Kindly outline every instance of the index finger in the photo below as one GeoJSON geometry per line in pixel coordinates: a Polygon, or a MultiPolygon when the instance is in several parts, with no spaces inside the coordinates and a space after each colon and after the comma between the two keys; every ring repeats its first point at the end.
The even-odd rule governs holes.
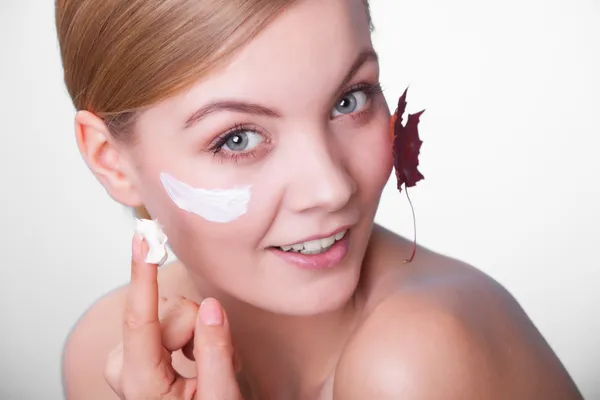
{"type": "Polygon", "coordinates": [[[163,356],[163,348],[161,340],[161,332],[158,314],[158,268],[156,264],[147,264],[144,260],[149,249],[147,244],[136,232],[132,241],[131,281],[128,287],[124,313],[123,330],[123,349],[124,365],[140,372],[159,365],[163,356]]]}

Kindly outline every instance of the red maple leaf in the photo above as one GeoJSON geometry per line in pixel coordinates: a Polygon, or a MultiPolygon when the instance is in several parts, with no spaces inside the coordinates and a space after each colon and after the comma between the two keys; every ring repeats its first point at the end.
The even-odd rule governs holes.
{"type": "Polygon", "coordinates": [[[424,110],[414,114],[409,114],[405,127],[402,123],[402,117],[405,111],[407,103],[406,100],[407,88],[400,98],[398,103],[398,107],[392,118],[390,123],[393,137],[393,158],[395,171],[397,179],[397,188],[401,193],[403,184],[407,187],[414,187],[416,183],[424,178],[417,168],[419,164],[418,158],[422,142],[419,137],[418,128],[419,120],[424,110]]]}
{"type": "MultiPolygon", "coordinates": [[[[394,167],[397,179],[397,188],[401,193],[403,183],[406,188],[415,186],[417,182],[425,178],[418,169],[419,162],[418,159],[422,142],[419,136],[418,129],[419,120],[424,110],[414,114],[409,114],[405,127],[402,123],[402,117],[405,111],[407,103],[406,100],[407,88],[399,99],[397,108],[390,121],[390,129],[393,140],[393,157],[394,167]]],[[[414,210],[407,190],[406,193],[413,212],[414,235],[413,250],[409,259],[404,260],[405,264],[411,262],[414,258],[416,251],[416,220],[414,210]]]]}

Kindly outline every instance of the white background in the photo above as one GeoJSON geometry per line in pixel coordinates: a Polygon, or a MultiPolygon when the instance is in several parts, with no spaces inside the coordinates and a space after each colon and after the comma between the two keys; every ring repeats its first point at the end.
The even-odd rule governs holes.
{"type": "MultiPolygon", "coordinates": [[[[600,238],[600,139],[600,3],[596,0],[508,0],[489,2],[470,0],[372,0],[376,45],[382,59],[382,80],[391,107],[409,84],[409,112],[427,109],[422,119],[421,170],[427,178],[409,191],[417,213],[419,243],[477,266],[505,285],[517,298],[561,358],[588,399],[600,399],[600,263],[599,258],[600,238]]],[[[64,88],[54,29],[53,0],[0,0],[0,131],[0,204],[2,272],[0,276],[0,399],[61,399],[60,358],[64,339],[77,318],[98,296],[127,281],[132,220],[128,211],[108,198],[81,160],[72,135],[74,111],[64,88]]],[[[412,215],[406,199],[391,183],[386,187],[377,221],[412,238],[412,215]]]]}

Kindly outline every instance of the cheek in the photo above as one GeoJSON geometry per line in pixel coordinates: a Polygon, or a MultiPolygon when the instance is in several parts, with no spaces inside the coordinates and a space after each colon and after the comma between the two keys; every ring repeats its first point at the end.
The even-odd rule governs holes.
{"type": "Polygon", "coordinates": [[[353,143],[351,154],[351,159],[347,160],[350,171],[358,185],[363,197],[367,196],[369,200],[378,199],[391,174],[393,166],[392,140],[389,134],[389,116],[382,112],[373,123],[363,129],[353,143]]]}
{"type": "MultiPolygon", "coordinates": [[[[168,187],[172,190],[179,190],[180,197],[171,197],[160,179],[162,171],[151,165],[145,165],[140,176],[140,190],[144,204],[152,218],[158,220],[163,227],[169,239],[169,245],[178,257],[185,263],[202,265],[219,254],[227,254],[227,250],[233,247],[242,248],[247,247],[248,238],[252,237],[249,231],[252,227],[252,214],[250,210],[235,218],[226,218],[227,222],[215,222],[191,211],[198,209],[211,208],[212,219],[217,221],[219,214],[218,207],[203,207],[210,198],[195,199],[186,195],[185,191],[178,187],[168,187]]],[[[250,190],[249,206],[253,203],[252,190],[250,190]]],[[[172,182],[175,186],[184,182],[177,181],[172,182]]],[[[213,205],[217,205],[218,201],[212,201],[213,205]]]]}
{"type": "Polygon", "coordinates": [[[220,282],[233,276],[243,275],[244,271],[239,266],[255,263],[252,259],[255,255],[257,230],[260,225],[260,216],[251,210],[246,214],[233,221],[225,223],[217,223],[208,221],[197,215],[181,210],[172,203],[160,209],[162,218],[161,222],[165,228],[165,232],[169,238],[169,243],[176,256],[191,270],[195,270],[211,281],[220,282]]]}
{"type": "Polygon", "coordinates": [[[205,242],[214,241],[234,243],[236,238],[246,243],[249,231],[254,225],[254,220],[257,213],[251,209],[256,202],[254,194],[255,190],[252,186],[234,187],[227,189],[212,189],[196,188],[173,177],[169,174],[162,173],[160,177],[156,195],[152,200],[157,210],[156,216],[163,224],[171,226],[173,233],[181,237],[193,238],[195,242],[205,242]]]}
{"type": "MultiPolygon", "coordinates": [[[[262,228],[261,221],[265,219],[262,204],[267,204],[266,200],[260,198],[263,191],[258,185],[251,188],[249,193],[250,197],[246,211],[233,219],[226,218],[227,222],[215,222],[189,211],[185,210],[185,205],[177,204],[168,193],[161,180],[161,173],[166,173],[173,176],[175,186],[182,183],[193,189],[204,188],[223,188],[223,179],[213,174],[206,176],[190,175],[190,171],[199,170],[217,169],[209,164],[190,167],[187,163],[193,162],[194,158],[187,156],[173,157],[177,152],[173,150],[159,152],[153,157],[146,156],[152,153],[147,143],[140,143],[147,146],[139,151],[145,156],[137,160],[136,167],[138,179],[137,185],[144,205],[152,217],[160,222],[169,238],[169,244],[178,258],[191,267],[209,274],[205,265],[214,265],[215,260],[225,260],[216,269],[230,270],[235,268],[237,258],[248,258],[257,244],[257,233],[262,228]],[[165,154],[172,154],[168,158],[165,154]]],[[[239,178],[240,182],[227,182],[227,187],[240,187],[252,181],[239,178]]],[[[203,208],[200,202],[192,201],[192,206],[203,208]]],[[[186,192],[179,187],[175,187],[180,192],[186,192]]]]}

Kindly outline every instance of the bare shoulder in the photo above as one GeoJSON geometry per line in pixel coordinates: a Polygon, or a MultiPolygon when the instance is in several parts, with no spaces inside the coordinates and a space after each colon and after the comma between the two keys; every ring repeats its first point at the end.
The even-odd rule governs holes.
{"type": "Polygon", "coordinates": [[[371,398],[386,399],[406,398],[415,399],[441,398],[450,400],[489,399],[531,399],[562,400],[582,398],[569,375],[542,336],[510,293],[498,283],[481,272],[463,263],[420,249],[419,256],[412,264],[397,262],[410,254],[410,246],[393,244],[394,238],[385,238],[377,252],[380,263],[388,263],[392,268],[383,268],[370,278],[374,301],[367,299],[366,316],[347,345],[340,359],[335,377],[334,398],[343,400],[371,398]],[[400,251],[385,246],[396,246],[400,251]]]}
{"type": "Polygon", "coordinates": [[[66,398],[75,400],[87,398],[94,399],[118,399],[104,379],[104,365],[110,351],[117,346],[120,340],[120,322],[126,294],[126,287],[120,287],[102,297],[91,306],[78,321],[70,333],[64,348],[62,364],[63,386],[66,398]]]}
{"type": "MultiPolygon", "coordinates": [[[[90,400],[101,400],[118,399],[105,380],[104,375],[105,363],[110,352],[121,342],[121,331],[127,286],[122,286],[108,293],[95,302],[80,318],[71,331],[66,341],[63,352],[62,364],[63,385],[66,399],[73,400],[83,399],[90,400]]],[[[174,295],[172,288],[172,282],[176,274],[177,264],[163,267],[159,274],[159,289],[164,296],[174,295]]]]}

